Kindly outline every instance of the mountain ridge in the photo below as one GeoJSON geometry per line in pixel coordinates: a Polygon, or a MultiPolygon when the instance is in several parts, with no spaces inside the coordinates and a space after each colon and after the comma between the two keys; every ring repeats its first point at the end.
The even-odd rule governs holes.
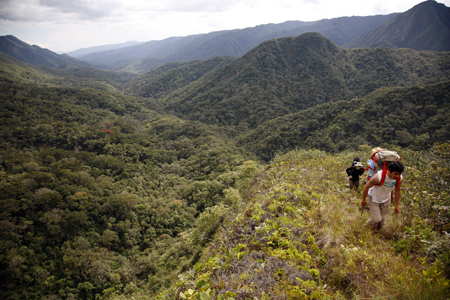
{"type": "Polygon", "coordinates": [[[90,54],[96,52],[107,51],[136,45],[141,43],[143,42],[131,41],[127,41],[127,42],[116,44],[103,45],[84,48],[79,49],[72,51],[70,51],[63,54],[65,54],[75,58],[79,58],[90,54]]]}
{"type": "Polygon", "coordinates": [[[157,59],[161,60],[156,66],[168,62],[193,60],[198,59],[208,59],[218,56],[225,56],[240,57],[262,42],[268,40],[292,35],[296,36],[311,31],[323,32],[331,39],[336,36],[336,43],[343,43],[352,39],[366,31],[393,18],[396,14],[361,17],[344,17],[307,22],[301,21],[288,21],[278,24],[266,24],[247,28],[221,31],[183,37],[174,37],[159,41],[152,41],[126,49],[120,49],[104,52],[91,54],[82,58],[89,62],[97,62],[108,64],[121,61],[134,60],[157,59]]]}
{"type": "Polygon", "coordinates": [[[86,67],[91,65],[89,63],[78,60],[67,55],[59,55],[47,49],[42,48],[36,45],[30,45],[11,35],[5,36],[0,36],[0,52],[2,52],[18,59],[26,63],[33,65],[41,64],[56,68],[62,67],[68,64],[72,64],[78,66],[82,66],[86,67]]]}

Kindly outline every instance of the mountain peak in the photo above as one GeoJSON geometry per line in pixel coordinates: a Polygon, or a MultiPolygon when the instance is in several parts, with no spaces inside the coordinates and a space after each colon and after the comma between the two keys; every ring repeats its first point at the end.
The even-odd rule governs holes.
{"type": "Polygon", "coordinates": [[[397,16],[384,24],[379,26],[345,45],[346,48],[375,47],[408,48],[420,50],[450,51],[450,9],[444,5],[433,0],[428,0],[418,4],[409,10],[397,16]]]}
{"type": "Polygon", "coordinates": [[[273,51],[277,48],[279,52],[291,57],[291,58],[302,59],[305,55],[305,53],[310,53],[312,52],[326,57],[330,54],[338,50],[338,46],[330,40],[319,33],[315,32],[308,32],[296,37],[287,37],[266,41],[261,44],[248,53],[250,56],[254,53],[260,53],[263,51],[273,51]]]}

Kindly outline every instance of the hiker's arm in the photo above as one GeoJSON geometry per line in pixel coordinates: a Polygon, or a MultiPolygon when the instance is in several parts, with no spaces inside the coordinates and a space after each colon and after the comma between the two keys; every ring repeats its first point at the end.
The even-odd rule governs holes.
{"type": "Polygon", "coordinates": [[[376,173],[365,185],[363,189],[363,191],[361,205],[363,209],[367,204],[366,200],[368,193],[369,189],[379,183],[378,177],[378,173],[376,173]]]}
{"type": "Polygon", "coordinates": [[[364,169],[361,169],[359,173],[358,179],[359,178],[360,179],[364,172],[364,169]]]}
{"type": "Polygon", "coordinates": [[[394,214],[398,214],[399,212],[399,206],[401,195],[401,186],[402,182],[401,182],[397,185],[399,186],[395,188],[395,201],[394,214]]]}
{"type": "Polygon", "coordinates": [[[351,167],[350,167],[346,169],[346,172],[350,179],[351,177],[351,167]]]}

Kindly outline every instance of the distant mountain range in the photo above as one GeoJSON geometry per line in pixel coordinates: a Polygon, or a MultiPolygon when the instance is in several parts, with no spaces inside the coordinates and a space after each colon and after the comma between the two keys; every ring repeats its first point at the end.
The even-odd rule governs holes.
{"type": "Polygon", "coordinates": [[[32,65],[41,64],[52,67],[59,67],[69,64],[80,66],[91,66],[111,70],[122,70],[137,73],[143,73],[169,62],[184,62],[192,60],[206,60],[219,56],[240,57],[261,43],[267,40],[291,36],[295,37],[307,32],[317,32],[326,37],[339,46],[347,48],[375,47],[406,48],[422,50],[450,51],[450,8],[435,1],[429,0],[416,5],[405,13],[362,17],[344,17],[310,22],[290,21],[279,24],[267,24],[249,28],[214,32],[203,34],[180,37],[173,37],[158,41],[151,41],[143,43],[133,42],[95,47],[77,50],[64,55],[59,55],[49,50],[27,44],[12,36],[6,36],[0,37],[0,51],[32,65]]]}
{"type": "Polygon", "coordinates": [[[335,42],[337,45],[341,45],[382,24],[393,18],[397,14],[391,14],[386,16],[352,17],[345,17],[328,20],[322,20],[313,22],[291,21],[279,24],[270,24],[236,30],[221,31],[183,37],[174,37],[159,41],[152,41],[131,47],[117,49],[89,54],[78,58],[88,62],[111,64],[123,60],[131,60],[151,58],[161,60],[165,62],[186,61],[197,59],[209,59],[218,56],[228,56],[237,57],[241,56],[262,42],[271,39],[289,36],[297,36],[307,32],[318,32],[335,42]]]}
{"type": "Polygon", "coordinates": [[[100,46],[91,47],[79,49],[71,52],[65,53],[66,54],[72,57],[79,58],[88,55],[92,53],[106,51],[133,46],[135,46],[139,44],[142,44],[142,42],[132,41],[128,41],[128,42],[117,44],[102,45],[100,46]]]}

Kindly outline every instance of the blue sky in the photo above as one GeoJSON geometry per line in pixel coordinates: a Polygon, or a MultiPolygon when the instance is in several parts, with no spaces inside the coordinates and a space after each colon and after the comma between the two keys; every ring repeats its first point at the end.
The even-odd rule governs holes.
{"type": "MultiPolygon", "coordinates": [[[[163,39],[174,36],[184,36],[222,30],[238,29],[271,23],[280,23],[291,20],[312,21],[347,16],[366,16],[406,11],[425,0],[255,0],[113,0],[0,0],[0,36],[13,35],[25,42],[47,48],[56,52],[68,52],[83,48],[134,41],[142,42],[163,39]]],[[[450,7],[450,0],[436,1],[450,7]]]]}

